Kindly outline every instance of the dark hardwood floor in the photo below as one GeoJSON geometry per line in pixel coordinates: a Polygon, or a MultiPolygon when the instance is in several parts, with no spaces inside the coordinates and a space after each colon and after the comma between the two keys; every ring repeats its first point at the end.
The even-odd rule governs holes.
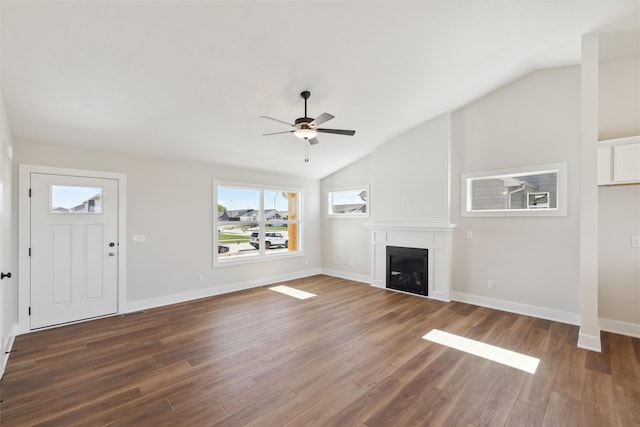
{"type": "Polygon", "coordinates": [[[139,314],[113,317],[17,336],[1,386],[0,426],[4,427],[40,425],[45,426],[344,426],[429,425],[438,426],[640,426],[640,340],[608,333],[602,333],[603,352],[599,354],[576,348],[578,327],[459,303],[445,303],[371,287],[363,284],[320,275],[284,284],[318,295],[302,301],[264,287],[151,310],[139,314]],[[540,358],[537,373],[531,374],[425,340],[420,337],[435,328],[540,358]]]}

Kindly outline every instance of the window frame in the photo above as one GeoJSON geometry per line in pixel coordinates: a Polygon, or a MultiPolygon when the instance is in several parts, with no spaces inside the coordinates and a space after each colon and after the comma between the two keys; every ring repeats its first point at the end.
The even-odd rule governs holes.
{"type": "Polygon", "coordinates": [[[327,189],[325,198],[326,204],[324,211],[327,218],[369,218],[370,216],[371,196],[370,187],[367,183],[366,185],[355,186],[335,188],[327,189]],[[366,212],[362,213],[337,213],[332,211],[333,204],[332,199],[333,194],[351,192],[355,192],[358,191],[366,191],[366,201],[365,199],[366,212]]]}
{"type": "Polygon", "coordinates": [[[304,256],[304,242],[303,233],[304,215],[303,208],[304,192],[301,188],[249,183],[244,183],[214,180],[213,185],[212,228],[211,232],[212,240],[213,268],[268,261],[279,259],[304,256]],[[267,225],[292,224],[297,224],[297,250],[284,252],[268,252],[264,245],[260,245],[257,253],[245,256],[226,257],[220,257],[218,251],[218,231],[225,223],[220,222],[217,213],[219,187],[226,187],[259,191],[258,205],[259,213],[257,221],[242,221],[237,223],[241,225],[251,223],[258,223],[259,238],[264,241],[265,233],[269,232],[267,225]],[[298,218],[294,220],[288,219],[265,219],[265,192],[296,193],[298,197],[298,218]]]}
{"type": "Polygon", "coordinates": [[[552,163],[548,164],[506,169],[461,174],[461,217],[526,217],[549,216],[567,216],[567,163],[552,163]],[[493,178],[500,179],[523,175],[536,175],[545,173],[557,173],[556,187],[557,193],[556,208],[536,209],[498,209],[472,210],[472,185],[473,181],[480,178],[485,179],[493,178]]]}

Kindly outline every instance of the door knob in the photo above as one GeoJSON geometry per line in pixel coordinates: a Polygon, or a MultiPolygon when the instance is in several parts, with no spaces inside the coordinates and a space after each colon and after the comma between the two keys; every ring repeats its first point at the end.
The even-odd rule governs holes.
{"type": "Polygon", "coordinates": [[[6,276],[6,278],[10,278],[12,277],[12,273],[10,272],[6,273],[2,272],[0,274],[0,280],[4,279],[6,276]]]}

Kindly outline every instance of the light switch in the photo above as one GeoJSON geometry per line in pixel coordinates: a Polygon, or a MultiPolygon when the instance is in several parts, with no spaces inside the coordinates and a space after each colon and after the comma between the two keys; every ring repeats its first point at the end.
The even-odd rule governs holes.
{"type": "Polygon", "coordinates": [[[466,235],[468,240],[472,240],[473,239],[473,235],[472,231],[467,231],[467,234],[466,235]]]}
{"type": "Polygon", "coordinates": [[[632,247],[640,247],[640,236],[632,236],[632,247]]]}
{"type": "Polygon", "coordinates": [[[146,239],[146,236],[143,234],[136,234],[132,235],[132,242],[135,243],[144,243],[146,239]]]}

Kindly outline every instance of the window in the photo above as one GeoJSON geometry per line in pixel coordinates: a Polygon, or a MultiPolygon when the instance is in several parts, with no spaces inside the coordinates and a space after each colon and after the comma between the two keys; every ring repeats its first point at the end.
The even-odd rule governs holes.
{"type": "Polygon", "coordinates": [[[86,187],[58,185],[51,185],[50,194],[50,212],[54,214],[80,214],[102,214],[102,188],[98,187],[86,187]]]}
{"type": "Polygon", "coordinates": [[[506,170],[462,174],[462,216],[561,216],[566,215],[566,164],[562,163],[506,170]]]}
{"type": "Polygon", "coordinates": [[[368,198],[369,200],[369,190],[368,186],[363,186],[346,189],[328,190],[327,215],[331,217],[369,217],[368,198]]]}
{"type": "Polygon", "coordinates": [[[243,261],[260,260],[271,257],[301,253],[300,237],[301,211],[301,191],[289,189],[270,189],[254,186],[215,183],[216,214],[214,216],[214,265],[243,261]]]}

